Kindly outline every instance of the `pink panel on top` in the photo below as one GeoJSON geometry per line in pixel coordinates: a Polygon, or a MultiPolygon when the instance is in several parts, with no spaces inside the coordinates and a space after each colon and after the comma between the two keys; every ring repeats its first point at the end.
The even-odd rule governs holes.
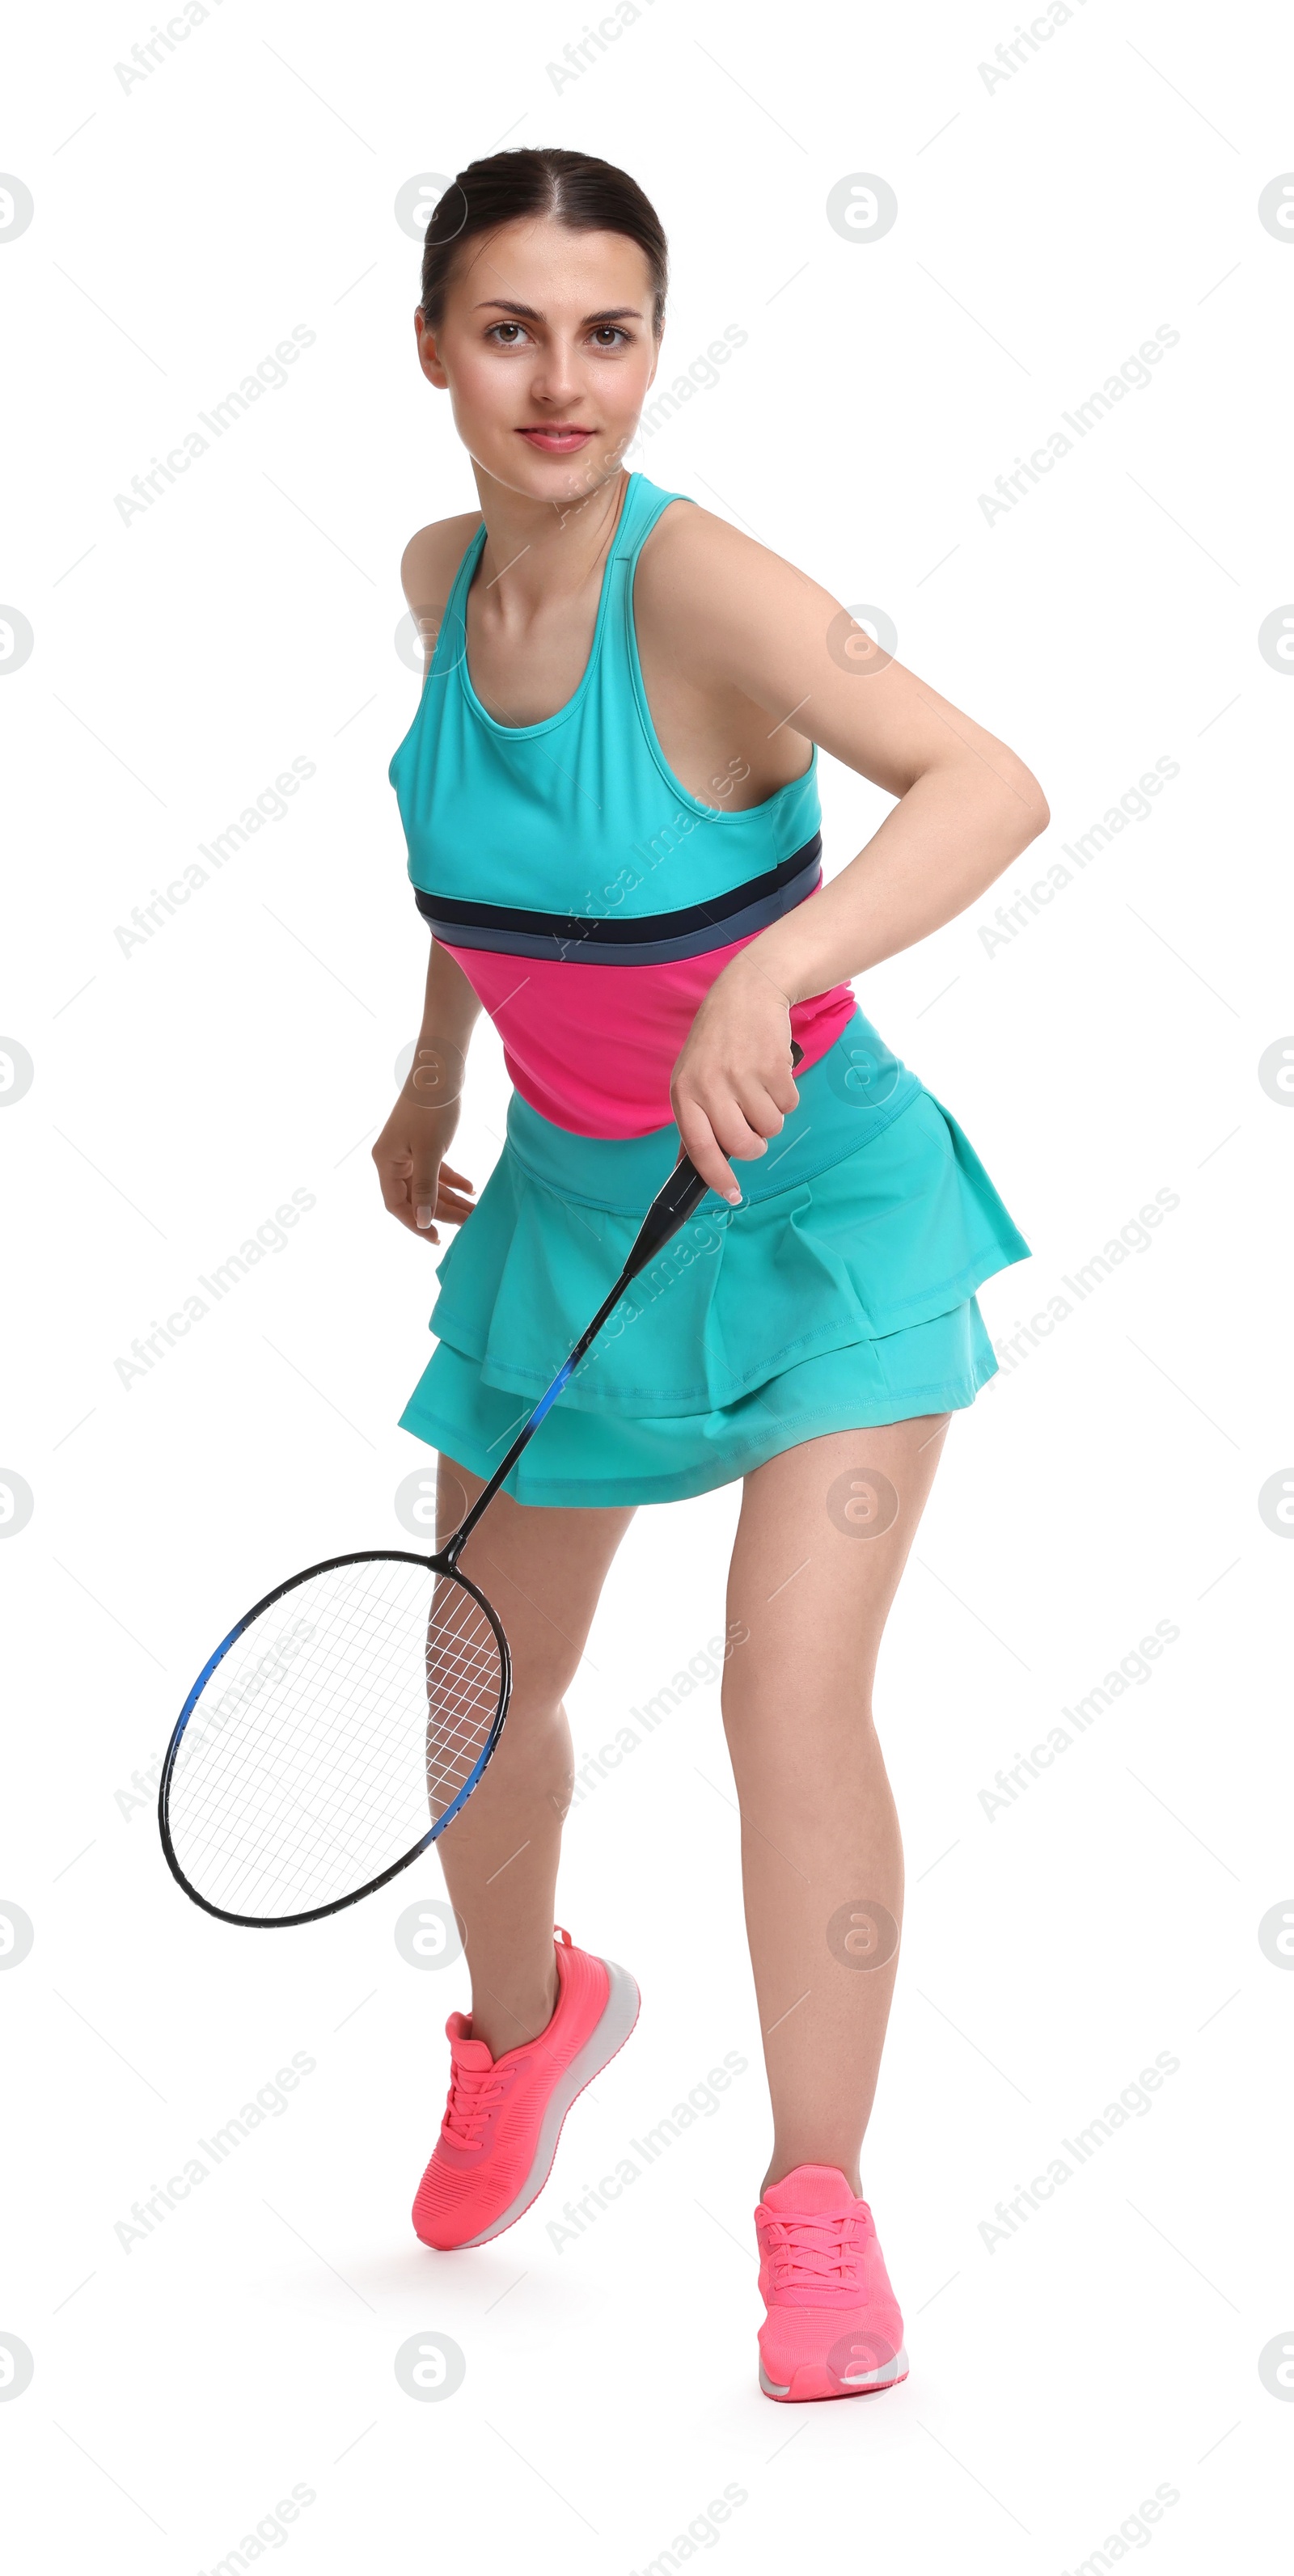
{"type": "MultiPolygon", "coordinates": [[[[568,1131],[602,1139],[635,1137],[671,1123],[670,1077],[701,1000],[725,965],[747,942],[741,940],[693,957],[664,964],[611,966],[527,957],[442,943],[457,962],[500,1031],[508,1073],[520,1094],[540,1114],[568,1131]]],[[[851,985],[843,984],[791,1007],[791,1033],[804,1050],[802,1073],[826,1053],[858,1007],[851,985]]]]}

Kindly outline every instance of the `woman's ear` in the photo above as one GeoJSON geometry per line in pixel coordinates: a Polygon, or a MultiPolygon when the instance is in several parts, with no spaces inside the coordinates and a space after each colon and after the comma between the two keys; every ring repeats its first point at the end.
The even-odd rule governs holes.
{"type": "Polygon", "coordinates": [[[448,378],[439,357],[435,335],[427,324],[420,306],[415,311],[414,320],[419,359],[422,370],[430,382],[440,390],[448,389],[448,378]]]}

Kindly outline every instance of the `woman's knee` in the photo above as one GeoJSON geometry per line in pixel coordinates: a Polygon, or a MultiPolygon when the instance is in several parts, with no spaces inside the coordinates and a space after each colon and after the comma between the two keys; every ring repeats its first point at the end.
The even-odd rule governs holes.
{"type": "Polygon", "coordinates": [[[733,1752],[756,1747],[792,1764],[821,1760],[828,1746],[857,1744],[874,1733],[872,1694],[875,1657],[868,1664],[851,1659],[847,1668],[815,1674],[800,1663],[781,1677],[773,1670],[724,1679],[720,1697],[721,1716],[726,1738],[733,1752]]]}
{"type": "MultiPolygon", "coordinates": [[[[466,1541],[458,1562],[460,1572],[474,1582],[489,1601],[503,1627],[511,1654],[514,1701],[542,1711],[555,1707],[577,1673],[607,1571],[633,1512],[534,1506],[501,1492],[466,1541]]],[[[438,1526],[442,1545],[483,1489],[481,1480],[449,1459],[441,1459],[438,1526]]]]}

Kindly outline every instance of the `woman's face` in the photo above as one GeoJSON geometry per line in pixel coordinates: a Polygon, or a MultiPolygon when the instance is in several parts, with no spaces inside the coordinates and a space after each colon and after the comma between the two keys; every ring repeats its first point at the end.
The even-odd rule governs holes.
{"type": "Polygon", "coordinates": [[[562,504],[585,496],[616,471],[633,435],[656,366],[657,346],[651,327],[653,289],[647,257],[633,240],[615,232],[574,231],[549,217],[519,219],[466,243],[449,286],[441,328],[434,336],[416,314],[420,362],[431,383],[450,392],[457,431],[477,467],[504,487],[534,500],[562,504]]]}

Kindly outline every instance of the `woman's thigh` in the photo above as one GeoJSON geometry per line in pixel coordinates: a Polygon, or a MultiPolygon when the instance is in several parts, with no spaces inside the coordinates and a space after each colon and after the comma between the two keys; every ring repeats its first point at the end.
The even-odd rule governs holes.
{"type": "MultiPolygon", "coordinates": [[[[607,1571],[633,1516],[633,1507],[542,1507],[522,1504],[500,1491],[465,1544],[458,1563],[486,1595],[502,1623],[513,1659],[513,1703],[559,1700],[578,1667],[607,1571]]],[[[441,1456],[437,1475],[437,1545],[445,1542],[483,1489],[484,1480],[451,1458],[441,1456]]]]}
{"type": "Polygon", "coordinates": [[[940,1413],[873,1428],[827,1434],[780,1453],[747,1475],[729,1575],[727,1614],[740,1639],[725,1669],[725,1714],[770,1707],[786,1717],[788,1689],[799,1707],[815,1706],[827,1719],[835,1709],[852,1723],[868,1712],[881,1635],[942,1453],[950,1415],[940,1413]]]}

